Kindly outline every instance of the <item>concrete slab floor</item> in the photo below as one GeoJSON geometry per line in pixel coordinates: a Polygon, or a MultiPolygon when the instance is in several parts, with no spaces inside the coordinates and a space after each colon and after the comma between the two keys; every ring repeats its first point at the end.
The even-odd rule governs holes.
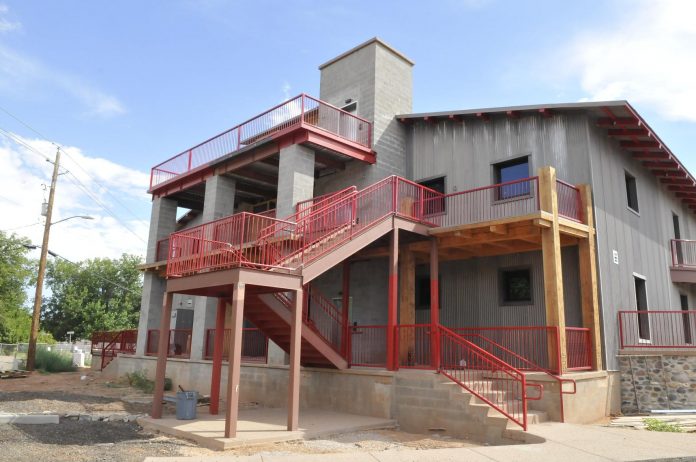
{"type": "Polygon", "coordinates": [[[332,454],[301,454],[271,453],[243,456],[184,457],[146,458],[145,462],[317,462],[323,461],[340,462],[437,462],[484,461],[514,462],[599,461],[603,462],[612,461],[696,461],[696,439],[692,433],[665,433],[592,425],[542,423],[531,427],[530,434],[544,439],[544,443],[503,446],[487,446],[423,450],[396,450],[356,452],[332,454]]]}
{"type": "Polygon", "coordinates": [[[287,410],[282,408],[267,408],[239,409],[237,438],[224,438],[225,419],[223,414],[213,416],[208,413],[206,408],[199,408],[196,420],[178,420],[173,416],[165,416],[161,419],[146,417],[138,419],[138,423],[145,429],[158,431],[162,433],[197,442],[201,446],[216,450],[222,450],[261,444],[313,438],[335,434],[374,429],[394,428],[397,424],[395,420],[313,409],[301,409],[299,417],[299,431],[287,432],[287,410]]]}

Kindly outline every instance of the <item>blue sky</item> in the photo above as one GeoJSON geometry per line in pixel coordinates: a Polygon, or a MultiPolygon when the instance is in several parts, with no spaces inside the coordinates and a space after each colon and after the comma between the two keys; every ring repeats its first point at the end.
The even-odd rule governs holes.
{"type": "MultiPolygon", "coordinates": [[[[318,94],[319,64],[373,36],[379,36],[414,60],[414,112],[598,99],[629,99],[688,168],[696,172],[696,113],[690,113],[696,101],[693,77],[696,73],[696,2],[600,1],[566,2],[552,1],[448,0],[437,2],[409,1],[160,1],[76,1],[54,2],[0,0],[0,105],[38,129],[45,137],[74,148],[74,155],[105,187],[125,181],[127,190],[118,200],[100,190],[99,197],[143,239],[149,214],[149,198],[139,186],[151,166],[298,93],[318,94]],[[112,171],[112,176],[97,172],[100,168],[112,171]]],[[[0,126],[51,152],[50,145],[2,112],[0,126]]],[[[25,163],[20,156],[7,164],[33,172],[35,177],[22,186],[33,191],[47,174],[45,166],[25,163]]],[[[81,191],[66,192],[63,215],[85,209],[104,216],[94,204],[78,200],[81,191]]],[[[84,256],[70,237],[58,242],[76,257],[84,256]]],[[[31,218],[28,213],[7,226],[20,227],[31,218]]],[[[140,240],[122,247],[130,251],[145,247],[140,240]]],[[[13,198],[13,205],[27,210],[34,206],[13,198]]],[[[7,151],[19,149],[1,138],[7,151]]],[[[0,189],[0,200],[13,193],[0,189]]],[[[81,177],[92,188],[90,177],[81,177]]]]}

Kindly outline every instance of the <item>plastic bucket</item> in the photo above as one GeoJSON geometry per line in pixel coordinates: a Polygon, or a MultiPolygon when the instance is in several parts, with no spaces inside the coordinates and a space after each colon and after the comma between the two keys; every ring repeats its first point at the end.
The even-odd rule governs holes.
{"type": "Polygon", "coordinates": [[[179,420],[191,420],[196,418],[196,410],[198,399],[198,392],[194,391],[188,391],[182,392],[180,391],[176,393],[176,418],[179,420]]]}

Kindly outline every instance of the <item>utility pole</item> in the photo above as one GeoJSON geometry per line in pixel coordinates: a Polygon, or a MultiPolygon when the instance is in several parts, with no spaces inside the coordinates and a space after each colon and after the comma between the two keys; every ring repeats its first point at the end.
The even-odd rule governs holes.
{"type": "Polygon", "coordinates": [[[47,259],[49,238],[56,185],[59,171],[60,156],[61,154],[60,149],[57,149],[54,165],[45,220],[45,224],[40,257],[33,312],[27,356],[26,370],[33,371],[35,367],[36,346],[39,330],[43,288],[47,259]]]}

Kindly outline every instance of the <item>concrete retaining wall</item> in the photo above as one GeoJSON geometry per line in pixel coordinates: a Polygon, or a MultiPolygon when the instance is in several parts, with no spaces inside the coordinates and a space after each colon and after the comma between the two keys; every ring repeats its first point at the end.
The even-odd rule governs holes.
{"type": "Polygon", "coordinates": [[[662,354],[627,354],[618,356],[621,374],[621,409],[624,414],[630,414],[643,413],[658,409],[696,409],[696,352],[666,352],[662,354]]]}
{"type": "MultiPolygon", "coordinates": [[[[395,373],[386,371],[354,369],[342,371],[313,368],[301,368],[301,407],[331,410],[369,416],[396,419],[413,430],[415,421],[425,432],[429,428],[438,426],[437,422],[427,416],[443,415],[439,400],[447,399],[433,394],[431,390],[417,390],[419,381],[425,381],[428,388],[433,388],[432,383],[441,382],[443,377],[428,371],[404,371],[395,373]],[[413,410],[413,405],[417,408],[433,407],[433,413],[418,412],[416,416],[409,416],[405,410],[413,410]],[[423,396],[414,396],[414,390],[423,396]]],[[[577,385],[577,394],[564,396],[565,421],[573,423],[589,423],[598,421],[611,414],[618,414],[620,409],[620,399],[618,375],[605,372],[572,373],[577,385]]],[[[288,366],[264,365],[242,365],[240,392],[242,402],[256,402],[265,407],[284,407],[287,402],[288,366]]],[[[176,359],[168,359],[166,376],[172,379],[175,389],[179,384],[185,389],[192,389],[206,395],[210,393],[211,361],[196,361],[176,359]]],[[[118,356],[103,372],[113,378],[135,371],[143,371],[150,379],[155,376],[156,357],[118,356]]],[[[560,421],[560,410],[557,383],[542,374],[530,376],[529,380],[536,380],[544,383],[544,395],[542,401],[529,401],[529,408],[547,412],[550,420],[560,421]]],[[[227,366],[223,363],[221,388],[223,395],[226,388],[227,366]]],[[[530,395],[536,393],[530,388],[530,395]]]]}

